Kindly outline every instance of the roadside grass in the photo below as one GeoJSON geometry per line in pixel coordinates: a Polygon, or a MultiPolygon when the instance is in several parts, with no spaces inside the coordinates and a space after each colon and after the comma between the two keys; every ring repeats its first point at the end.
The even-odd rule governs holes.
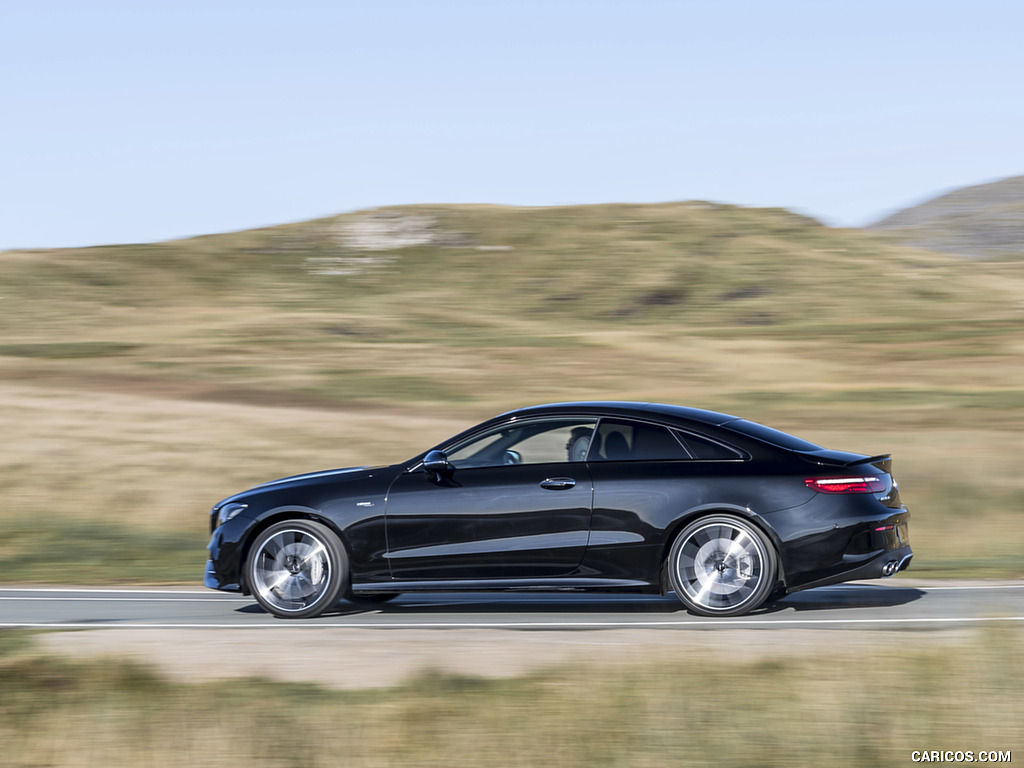
{"type": "Polygon", "coordinates": [[[76,661],[37,654],[23,635],[0,633],[0,729],[6,766],[111,765],[156,766],[242,764],[258,766],[407,766],[735,766],[848,765],[852,768],[908,765],[913,750],[1019,751],[1024,710],[1024,645],[1018,629],[993,628],[950,649],[915,649],[915,633],[907,632],[902,653],[833,650],[805,656],[753,661],[681,653],[677,658],[630,660],[597,669],[585,663],[509,679],[491,680],[431,673],[396,688],[342,692],[301,684],[242,678],[194,685],[169,683],[142,667],[111,660],[76,661]]]}
{"type": "Polygon", "coordinates": [[[913,568],[949,575],[1024,576],[1021,474],[1016,466],[1024,410],[1024,262],[967,260],[896,246],[876,234],[830,228],[786,211],[693,202],[535,209],[494,206],[410,206],[167,243],[0,253],[0,531],[0,580],[88,583],[122,578],[126,583],[183,579],[187,547],[204,538],[211,503],[258,482],[303,471],[402,460],[481,419],[522,405],[572,399],[622,399],[675,402],[737,413],[838,448],[893,453],[918,552],[913,568]],[[367,240],[361,233],[413,226],[412,245],[367,240]],[[143,569],[128,550],[152,553],[143,569]]]}
{"type": "Polygon", "coordinates": [[[199,525],[190,525],[186,531],[148,529],[106,521],[98,523],[83,521],[67,515],[47,515],[40,519],[4,520],[3,539],[0,543],[0,572],[8,576],[7,581],[41,584],[76,584],[111,585],[127,583],[161,584],[194,582],[201,579],[205,559],[204,550],[209,537],[199,525]]]}
{"type": "Polygon", "coordinates": [[[447,420],[411,412],[323,411],[311,408],[282,408],[148,397],[144,395],[18,386],[0,386],[0,430],[6,438],[0,445],[0,575],[7,583],[84,584],[194,583],[202,580],[211,505],[233,492],[281,476],[319,469],[404,460],[418,451],[417,446],[437,442],[455,429],[447,420]]]}
{"type": "MultiPolygon", "coordinates": [[[[0,447],[0,485],[4,490],[0,511],[0,573],[8,583],[88,584],[195,583],[201,580],[211,505],[231,493],[274,478],[319,469],[401,461],[499,409],[479,406],[386,407],[329,409],[281,407],[34,387],[0,384],[0,428],[7,439],[0,447]]],[[[735,411],[773,423],[822,444],[872,454],[891,452],[903,498],[911,510],[911,540],[917,554],[908,575],[1008,578],[1024,575],[1024,530],[1016,521],[1024,502],[1024,477],[1017,470],[1019,434],[1016,430],[940,428],[932,424],[873,426],[857,419],[857,411],[825,417],[821,405],[804,414],[799,395],[775,402],[752,399],[735,411]]]]}

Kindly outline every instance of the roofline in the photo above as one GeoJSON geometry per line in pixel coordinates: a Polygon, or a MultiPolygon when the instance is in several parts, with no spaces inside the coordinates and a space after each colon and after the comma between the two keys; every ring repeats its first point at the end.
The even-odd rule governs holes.
{"type": "Polygon", "coordinates": [[[573,411],[580,414],[599,414],[625,416],[634,416],[653,415],[691,421],[714,426],[718,426],[741,418],[733,415],[699,408],[669,404],[633,401],[570,401],[530,406],[512,410],[496,416],[493,420],[514,417],[540,415],[552,412],[573,411]]]}

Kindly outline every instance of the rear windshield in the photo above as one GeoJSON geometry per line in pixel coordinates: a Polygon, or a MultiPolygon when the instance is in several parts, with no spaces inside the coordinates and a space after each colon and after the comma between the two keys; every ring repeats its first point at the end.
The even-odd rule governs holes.
{"type": "Polygon", "coordinates": [[[787,433],[753,422],[745,420],[735,420],[721,426],[737,433],[755,438],[786,449],[798,451],[813,451],[822,450],[822,447],[787,433]]]}

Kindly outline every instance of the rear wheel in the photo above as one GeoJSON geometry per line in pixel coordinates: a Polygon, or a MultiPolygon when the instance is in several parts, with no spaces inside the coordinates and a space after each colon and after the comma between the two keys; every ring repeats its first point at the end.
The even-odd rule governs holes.
{"type": "Polygon", "coordinates": [[[673,544],[668,561],[669,578],[676,595],[691,612],[708,616],[732,616],[745,614],[761,605],[768,598],[775,581],[777,569],[777,557],[773,547],[756,527],[737,517],[722,515],[699,519],[684,528],[673,544]]]}
{"type": "Polygon", "coordinates": [[[270,613],[281,618],[308,618],[317,616],[337,602],[349,579],[348,558],[338,537],[326,525],[308,520],[292,520],[273,525],[262,533],[255,541],[246,565],[247,582],[259,604],[270,613]]]}

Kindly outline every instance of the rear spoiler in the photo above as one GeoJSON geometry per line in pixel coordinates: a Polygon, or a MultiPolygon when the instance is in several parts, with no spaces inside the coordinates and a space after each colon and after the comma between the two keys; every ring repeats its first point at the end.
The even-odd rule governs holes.
{"type": "Polygon", "coordinates": [[[848,467],[861,464],[870,464],[882,472],[891,473],[891,454],[883,454],[872,456],[824,449],[819,451],[804,452],[804,456],[811,461],[820,465],[835,467],[848,467]]]}
{"type": "Polygon", "coordinates": [[[867,461],[881,471],[891,475],[892,461],[891,454],[882,454],[867,459],[867,461]]]}

